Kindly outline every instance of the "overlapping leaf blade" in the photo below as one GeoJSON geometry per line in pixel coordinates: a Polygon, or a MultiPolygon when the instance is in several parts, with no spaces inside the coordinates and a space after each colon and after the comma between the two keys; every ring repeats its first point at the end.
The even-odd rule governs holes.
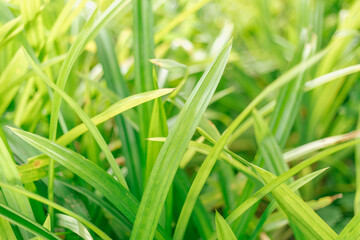
{"type": "MultiPolygon", "coordinates": [[[[323,158],[346,148],[352,146],[356,145],[360,140],[360,139],[356,139],[358,140],[353,140],[346,143],[341,144],[331,148],[323,151],[311,157],[295,166],[279,176],[274,180],[268,183],[260,189],[249,198],[236,208],[226,219],[230,224],[236,220],[239,217],[248,209],[262,198],[269,193],[278,186],[297,173],[306,167],[321,160],[323,158]]],[[[260,167],[253,166],[257,169],[260,167]]]]}
{"type": "Polygon", "coordinates": [[[146,187],[141,201],[132,233],[131,239],[151,239],[159,219],[160,215],[166,196],[186,148],[212,96],[224,70],[231,48],[231,41],[224,46],[224,47],[218,56],[211,65],[200,80],[187,101],[179,115],[175,124],[171,130],[159,154],[154,166],[146,187]]]}
{"type": "Polygon", "coordinates": [[[20,213],[1,203],[0,204],[0,215],[11,222],[32,233],[41,236],[46,239],[53,240],[59,240],[62,238],[60,238],[53,233],[46,229],[42,226],[29,218],[20,213]]]}
{"type": "Polygon", "coordinates": [[[326,51],[322,51],[324,52],[319,53],[306,61],[296,66],[281,76],[268,86],[245,108],[236,118],[231,124],[224,132],[216,143],[212,150],[205,160],[200,169],[194,180],[191,188],[188,195],[179,218],[179,222],[176,227],[174,235],[174,239],[182,239],[184,235],[188,221],[189,219],[194,205],[206,180],[215,164],[218,157],[221,153],[226,145],[227,142],[233,133],[239,125],[246,117],[267,95],[283,86],[285,84],[292,80],[296,75],[303,71],[303,69],[308,67],[314,64],[323,57],[326,51]]]}
{"type": "MultiPolygon", "coordinates": [[[[129,187],[132,193],[139,198],[141,196],[143,179],[142,177],[141,158],[142,150],[139,141],[137,133],[125,118],[121,115],[114,118],[119,129],[119,134],[123,147],[122,147],[129,172],[128,176],[127,176],[129,187]]],[[[116,94],[121,98],[127,97],[129,95],[126,84],[119,67],[114,49],[114,45],[107,30],[103,28],[96,39],[98,50],[99,59],[102,65],[106,82],[109,88],[113,89],[116,94]]]]}
{"type": "MultiPolygon", "coordinates": [[[[336,239],[337,235],[311,208],[285,184],[281,184],[271,192],[281,208],[287,216],[302,232],[307,238],[318,239],[336,239]]],[[[262,169],[258,168],[257,170],[260,176],[268,183],[276,179],[276,176],[262,169]]]]}
{"type": "MultiPolygon", "coordinates": [[[[135,197],[124,187],[120,184],[112,177],[101,168],[89,160],[86,159],[79,154],[72,151],[59,145],[54,142],[34,134],[18,129],[13,129],[11,130],[24,140],[42,152],[50,157],[79,176],[101,193],[123,214],[124,214],[129,221],[133,222],[138,208],[138,203],[135,197]]],[[[156,238],[161,239],[165,239],[165,236],[158,232],[156,234],[156,238]]]]}

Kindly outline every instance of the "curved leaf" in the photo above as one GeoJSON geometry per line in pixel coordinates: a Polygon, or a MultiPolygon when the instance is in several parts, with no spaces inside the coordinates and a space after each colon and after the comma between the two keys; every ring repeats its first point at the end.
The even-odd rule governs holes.
{"type": "Polygon", "coordinates": [[[306,61],[298,65],[282,75],[268,86],[245,108],[236,118],[224,132],[218,140],[210,153],[204,161],[195,178],[182,210],[175,230],[174,237],[175,240],[183,239],[184,234],[192,211],[194,205],[198,196],[219,156],[223,150],[232,134],[240,124],[250,113],[266,96],[290,81],[305,68],[309,67],[314,64],[322,58],[326,52],[326,49],[323,52],[319,53],[306,61]]]}
{"type": "Polygon", "coordinates": [[[40,236],[46,239],[53,240],[60,240],[62,239],[58,237],[53,233],[52,233],[41,225],[35,222],[29,218],[18,212],[1,203],[0,204],[0,215],[9,221],[32,233],[40,236]]]}
{"type": "MultiPolygon", "coordinates": [[[[75,213],[60,205],[41,196],[27,190],[19,188],[19,187],[0,182],[0,187],[5,188],[22,195],[28,197],[45,204],[66,214],[72,217],[92,230],[97,234],[104,239],[111,239],[104,232],[87,220],[75,213]]],[[[46,221],[51,218],[48,215],[48,219],[46,221]]]]}
{"type": "Polygon", "coordinates": [[[90,234],[83,224],[82,226],[82,224],[79,221],[74,218],[67,215],[61,214],[56,214],[56,225],[60,227],[63,227],[69,229],[85,240],[93,240],[92,236],[90,234]]]}
{"type": "MultiPolygon", "coordinates": [[[[31,133],[18,129],[11,128],[11,130],[21,138],[45,154],[76,174],[104,195],[130,222],[134,222],[136,213],[138,209],[138,203],[135,197],[123,186],[101,168],[91,161],[86,159],[79,154],[61,146],[54,142],[47,139],[31,133]]],[[[165,235],[161,232],[157,232],[155,236],[158,239],[166,239],[165,235]]]]}

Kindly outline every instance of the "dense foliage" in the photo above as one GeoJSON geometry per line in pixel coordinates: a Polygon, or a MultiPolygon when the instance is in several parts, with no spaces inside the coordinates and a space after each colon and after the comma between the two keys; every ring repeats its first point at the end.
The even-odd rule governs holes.
{"type": "Polygon", "coordinates": [[[256,0],[252,1],[204,0],[73,0],[0,0],[0,239],[254,239],[360,239],[360,233],[360,65],[360,1],[322,0],[256,0]]]}

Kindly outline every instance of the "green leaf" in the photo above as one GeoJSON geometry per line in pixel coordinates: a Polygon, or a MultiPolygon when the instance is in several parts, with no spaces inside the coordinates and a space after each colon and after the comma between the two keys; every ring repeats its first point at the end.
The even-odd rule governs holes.
{"type": "Polygon", "coordinates": [[[224,46],[224,47],[218,56],[203,75],[183,107],[162,148],[159,154],[150,176],[141,201],[132,233],[131,239],[151,239],[154,234],[166,196],[168,192],[174,177],[187,146],[191,139],[193,134],[203,115],[208,104],[209,103],[224,70],[231,48],[231,41],[224,46]]]}
{"type": "MultiPolygon", "coordinates": [[[[264,159],[266,168],[271,172],[277,175],[286,172],[289,168],[284,159],[283,158],[282,153],[280,147],[275,138],[271,133],[264,119],[262,119],[258,112],[254,108],[253,113],[255,124],[255,133],[256,139],[261,157],[264,159]]],[[[280,127],[274,129],[276,133],[279,133],[279,140],[283,140],[287,138],[288,133],[280,127]]],[[[296,238],[300,238],[296,224],[291,223],[290,221],[290,225],[293,231],[296,238]]],[[[275,119],[276,118],[282,119],[286,114],[284,115],[275,115],[275,119]]],[[[291,120],[285,118],[284,121],[291,125],[292,125],[291,120]]],[[[292,177],[286,181],[289,184],[293,182],[292,177]]]]}
{"type": "MultiPolygon", "coordinates": [[[[51,231],[51,222],[50,215],[48,214],[43,224],[43,227],[50,231],[51,231]]],[[[29,240],[42,240],[42,238],[38,236],[34,237],[29,240]]]]}
{"type": "Polygon", "coordinates": [[[1,217],[0,220],[0,232],[4,235],[1,237],[4,237],[6,239],[16,239],[16,237],[10,224],[10,222],[5,219],[1,217]]]}
{"type": "MultiPolygon", "coordinates": [[[[202,239],[209,239],[214,230],[212,221],[202,202],[198,200],[195,205],[193,213],[191,217],[194,224],[202,239]]],[[[174,179],[174,196],[176,200],[174,203],[174,208],[178,204],[183,203],[190,188],[191,183],[186,174],[182,169],[178,169],[174,179]]]]}
{"type": "MultiPolygon", "coordinates": [[[[346,78],[340,78],[338,81],[330,83],[317,89],[312,94],[311,102],[309,103],[311,107],[308,118],[308,127],[307,132],[309,137],[313,138],[320,135],[320,136],[326,131],[328,126],[333,120],[338,108],[350,91],[351,87],[346,89],[344,83],[346,78]],[[343,87],[347,93],[345,94],[340,94],[343,87]]],[[[344,49],[350,46],[351,41],[355,41],[355,36],[352,34],[348,34],[342,37],[335,35],[332,37],[328,45],[329,52],[319,65],[316,72],[316,76],[320,76],[326,74],[339,67],[340,62],[343,67],[351,64],[353,58],[346,58],[348,54],[355,51],[354,46],[349,49],[346,54],[343,53],[344,49]]],[[[358,14],[360,10],[360,2],[357,1],[352,3],[350,8],[348,9],[348,13],[338,25],[336,31],[349,31],[347,32],[356,31],[360,26],[360,17],[358,14]]]]}
{"type": "MultiPolygon", "coordinates": [[[[247,130],[251,127],[252,127],[254,123],[254,119],[251,117],[249,117],[249,118],[239,125],[230,138],[228,142],[228,145],[230,145],[237,139],[247,130]]],[[[272,101],[259,110],[259,113],[264,119],[266,115],[268,115],[274,110],[276,101],[272,101]]]]}
{"type": "Polygon", "coordinates": [[[112,217],[126,228],[127,232],[124,233],[125,235],[130,236],[130,233],[132,225],[127,218],[123,215],[111,204],[95,193],[82,187],[72,185],[62,181],[57,180],[54,182],[58,182],[63,185],[82,195],[91,201],[95,203],[103,209],[112,217]]]}
{"type": "Polygon", "coordinates": [[[69,229],[85,240],[93,240],[92,236],[90,234],[83,224],[82,226],[82,224],[79,221],[72,217],[67,215],[61,214],[56,214],[56,224],[57,226],[69,229]]]}
{"type": "MultiPolygon", "coordinates": [[[[0,176],[2,180],[10,184],[16,185],[23,188],[23,184],[20,177],[19,173],[17,169],[4,134],[1,128],[0,129],[0,176]]],[[[34,220],[35,219],[30,203],[26,197],[5,189],[2,189],[1,191],[5,199],[8,206],[17,211],[22,213],[22,214],[30,219],[34,220]]],[[[28,237],[28,233],[26,231],[22,231],[22,235],[25,237],[28,237]]]]}
{"type": "MultiPolygon", "coordinates": [[[[81,53],[88,37],[90,33],[97,13],[97,8],[92,14],[92,15],[85,25],[83,29],[79,34],[68,52],[61,66],[59,74],[56,82],[56,86],[61,90],[64,90],[66,83],[71,71],[73,65],[78,57],[81,53]]],[[[59,115],[62,98],[59,92],[55,91],[52,102],[51,117],[50,122],[49,137],[52,141],[56,139],[56,135],[59,115]]]]}
{"type": "MultiPolygon", "coordinates": [[[[193,158],[196,153],[196,150],[194,149],[189,149],[185,152],[184,156],[181,161],[179,166],[181,169],[185,169],[187,165],[193,158]]],[[[194,142],[199,143],[203,143],[205,139],[203,136],[200,137],[194,142]]],[[[165,142],[165,139],[164,140],[165,142]]]]}
{"type": "MultiPolygon", "coordinates": [[[[319,161],[323,158],[344,149],[348,147],[353,146],[359,142],[360,142],[360,139],[356,139],[336,146],[329,149],[323,151],[317,154],[298,164],[286,172],[282,174],[272,181],[268,183],[240,205],[226,218],[227,222],[231,224],[233,222],[244,213],[244,212],[278,186],[283,183],[288,179],[293,176],[299,172],[303,169],[319,161]]],[[[256,166],[250,165],[257,169],[259,168],[256,166]]]]}
{"type": "Polygon", "coordinates": [[[360,132],[358,129],[357,131],[353,131],[348,133],[329,137],[320,139],[312,142],[307,143],[284,153],[283,156],[286,162],[289,162],[293,161],[298,160],[319,150],[344,142],[360,137],[360,132]]]}
{"type": "Polygon", "coordinates": [[[217,159],[223,150],[232,134],[237,128],[241,122],[243,122],[247,115],[268,95],[274,91],[278,89],[291,80],[304,69],[314,64],[322,58],[326,52],[324,49],[324,52],[319,53],[306,61],[296,66],[287,72],[282,75],[263,90],[236,118],[231,124],[224,132],[218,140],[210,153],[204,161],[195,178],[186,200],[184,204],[183,208],[180,214],[179,220],[175,230],[174,237],[175,240],[183,239],[184,234],[195,202],[199,195],[201,190],[205,183],[212,169],[215,164],[217,159]]]}
{"type": "Polygon", "coordinates": [[[151,59],[150,62],[160,67],[172,72],[178,72],[181,74],[185,75],[188,70],[187,71],[187,66],[176,61],[169,59],[151,59]]]}
{"type": "MultiPolygon", "coordinates": [[[[22,182],[11,153],[4,134],[2,130],[0,129],[0,175],[3,180],[10,184],[16,185],[22,188],[24,187],[22,182]]],[[[30,204],[27,198],[21,195],[11,192],[7,191],[3,191],[6,200],[8,205],[12,208],[22,213],[29,218],[34,219],[34,215],[31,208],[30,204]]]]}
{"type": "MultiPolygon", "coordinates": [[[[101,168],[91,161],[86,159],[79,154],[61,146],[52,141],[34,134],[18,129],[10,129],[21,138],[54,160],[79,176],[101,193],[132,223],[135,219],[135,215],[137,211],[138,202],[134,196],[124,187],[101,168]],[[121,196],[121,200],[119,200],[119,196],[121,196]]],[[[156,239],[166,239],[163,233],[156,232],[156,239]]],[[[71,216],[68,212],[63,212],[67,214],[71,216]]],[[[51,203],[50,200],[47,204],[51,203]]]]}
{"type": "MultiPolygon", "coordinates": [[[[356,214],[360,213],[360,144],[359,144],[355,146],[355,181],[356,187],[354,203],[354,210],[355,214],[356,214]]],[[[359,116],[357,126],[357,130],[360,131],[360,110],[359,112],[359,116]]]]}
{"type": "MultiPolygon", "coordinates": [[[[23,82],[28,79],[35,75],[33,71],[30,70],[16,78],[12,81],[8,81],[4,82],[4,88],[0,89],[0,95],[5,93],[18,86],[23,82]]],[[[47,69],[52,66],[55,65],[64,60],[65,56],[66,55],[60,55],[43,62],[39,65],[40,69],[44,70],[47,69]]]]}
{"type": "MultiPolygon", "coordinates": [[[[115,120],[119,130],[120,140],[122,141],[125,160],[128,168],[128,174],[127,178],[130,190],[137,198],[140,198],[142,190],[142,184],[143,182],[141,164],[141,156],[142,150],[139,142],[138,135],[128,121],[122,116],[116,116],[115,120]]],[[[129,94],[125,80],[122,76],[115,52],[115,47],[107,30],[103,29],[99,34],[96,40],[98,50],[99,60],[102,65],[107,86],[111,89],[121,98],[126,98],[129,94]]]]}
{"type": "MultiPolygon", "coordinates": [[[[170,93],[175,89],[163,88],[165,89],[160,89],[146,92],[142,93],[135,94],[121,100],[120,100],[113,104],[104,111],[91,119],[91,120],[96,126],[116,116],[121,113],[126,111],[146,102],[150,101],[170,93]]],[[[83,123],[82,123],[70,130],[68,132],[57,139],[56,142],[61,145],[66,146],[78,137],[84,133],[88,130],[87,126],[83,123]]]]}
{"type": "Polygon", "coordinates": [[[25,1],[20,3],[21,16],[22,16],[24,21],[26,22],[31,21],[35,18],[37,14],[40,10],[41,6],[41,2],[37,0],[32,0],[28,1],[25,1]]]}
{"type": "MultiPolygon", "coordinates": [[[[92,118],[91,119],[94,125],[98,125],[114,117],[119,114],[135,107],[143,103],[171,93],[174,89],[159,89],[143,93],[135,94],[123,99],[118,101],[110,106],[106,110],[92,118]]],[[[41,155],[30,158],[29,163],[18,167],[22,174],[27,174],[28,177],[24,176],[28,181],[35,181],[30,179],[37,178],[43,176],[42,168],[48,165],[48,159],[42,155],[41,155]],[[31,169],[35,169],[32,173],[31,169]]],[[[87,126],[83,123],[82,123],[70,130],[65,134],[59,137],[55,142],[63,146],[66,146],[83,134],[88,131],[87,126]]]]}
{"type": "Polygon", "coordinates": [[[85,0],[81,0],[79,4],[78,2],[75,7],[75,3],[71,1],[67,2],[53,24],[51,29],[48,35],[46,45],[46,50],[50,50],[53,45],[55,40],[67,31],[71,24],[78,15],[80,12],[84,7],[86,2],[85,0]]]}
{"type": "Polygon", "coordinates": [[[93,26],[91,31],[88,36],[86,42],[90,41],[90,40],[95,38],[98,33],[109,23],[116,17],[120,17],[121,16],[127,12],[130,5],[131,0],[116,0],[111,3],[111,4],[96,20],[93,26]]]}
{"type": "Polygon", "coordinates": [[[0,46],[5,46],[7,42],[8,42],[13,38],[19,33],[23,31],[24,27],[24,26],[22,23],[22,19],[21,17],[17,17],[7,22],[3,25],[0,28],[0,46]]]}
{"type": "MultiPolygon", "coordinates": [[[[153,27],[153,16],[151,0],[133,0],[133,9],[134,43],[135,77],[135,85],[137,93],[156,89],[158,88],[153,79],[153,65],[148,61],[154,57],[153,27]]],[[[152,103],[147,103],[139,107],[140,131],[140,140],[144,150],[146,149],[144,140],[148,137],[150,121],[151,121],[152,103]]]]}
{"type": "Polygon", "coordinates": [[[259,114],[256,109],[253,110],[254,126],[256,139],[261,155],[265,160],[265,164],[268,170],[273,173],[277,175],[286,172],[289,168],[282,156],[282,153],[280,147],[276,141],[275,137],[271,133],[264,119],[259,114]]]}
{"type": "Polygon", "coordinates": [[[346,226],[341,232],[337,238],[335,239],[340,240],[356,240],[360,238],[360,230],[359,226],[360,222],[360,213],[357,213],[346,226]]]}
{"type": "MultiPolygon", "coordinates": [[[[277,175],[284,172],[289,168],[282,157],[281,148],[285,143],[289,135],[292,128],[298,112],[303,93],[303,87],[306,75],[305,74],[308,69],[305,66],[294,79],[281,88],[277,98],[275,108],[271,116],[270,125],[269,129],[258,113],[253,115],[257,117],[255,121],[255,134],[261,154],[257,151],[256,164],[260,163],[261,165],[264,158],[266,168],[277,175]]],[[[302,33],[299,45],[290,64],[290,68],[299,63],[304,63],[308,59],[312,45],[303,43],[305,42],[307,35],[302,33]]],[[[242,224],[243,220],[239,220],[238,225],[243,225],[242,230],[238,236],[242,237],[247,227],[247,224],[242,224]]],[[[246,188],[250,189],[254,187],[252,182],[247,182],[246,188]]],[[[243,199],[247,198],[252,191],[248,190],[248,195],[243,194],[243,199]]],[[[299,238],[296,230],[293,226],[293,232],[295,233],[295,237],[299,238]]],[[[253,217],[248,214],[247,218],[250,219],[253,217]]],[[[255,215],[255,209],[251,210],[255,215]]],[[[289,184],[292,180],[292,179],[288,180],[289,184]]],[[[238,229],[235,226],[234,229],[238,229]]]]}
{"type": "Polygon", "coordinates": [[[235,240],[237,239],[233,232],[231,228],[222,216],[216,211],[216,219],[215,217],[216,226],[217,236],[219,240],[235,240]]]}
{"type": "MultiPolygon", "coordinates": [[[[0,78],[0,84],[6,88],[9,82],[24,74],[26,71],[26,58],[24,57],[24,53],[19,49],[14,55],[8,63],[1,73],[0,78]]],[[[3,92],[0,96],[0,114],[4,114],[3,113],[7,108],[15,96],[19,87],[20,86],[17,87],[12,89],[8,91],[3,92]]]]}
{"type": "Polygon", "coordinates": [[[47,215],[47,216],[43,224],[44,227],[49,230],[51,229],[51,222],[50,215],[47,215]]]}
{"type": "Polygon", "coordinates": [[[61,240],[61,239],[42,226],[24,215],[20,213],[1,203],[0,204],[0,215],[9,221],[32,233],[40,236],[44,238],[44,239],[55,240],[61,240]]]}
{"type": "MultiPolygon", "coordinates": [[[[156,99],[154,103],[152,115],[150,125],[149,138],[156,137],[166,137],[168,134],[168,129],[166,120],[166,116],[163,105],[161,99],[156,99]]],[[[164,143],[160,142],[148,141],[147,148],[146,176],[146,180],[148,179],[150,175],[155,162],[163,144],[164,143]]]]}
{"type": "MultiPolygon", "coordinates": [[[[304,93],[304,83],[307,78],[308,69],[304,68],[295,79],[287,84],[281,89],[277,99],[276,100],[276,105],[271,117],[269,128],[281,148],[283,147],[289,135],[299,111],[300,107],[301,100],[304,93]]],[[[292,60],[291,65],[305,62],[313,52],[316,44],[314,41],[307,43],[308,34],[301,34],[306,36],[301,37],[299,45],[297,50],[294,55],[294,59],[292,60]]]]}
{"type": "MultiPolygon", "coordinates": [[[[156,99],[153,106],[148,136],[151,137],[159,137],[168,135],[168,129],[166,116],[162,100],[160,99],[156,99]]],[[[148,141],[147,144],[146,165],[145,174],[145,185],[150,175],[156,160],[163,145],[163,142],[158,142],[148,141]]],[[[161,222],[168,234],[171,234],[172,230],[173,206],[172,207],[173,199],[173,192],[171,187],[167,196],[163,213],[164,217],[162,222],[161,222]]]]}
{"type": "MultiPolygon", "coordinates": [[[[86,226],[97,234],[104,239],[111,239],[105,233],[93,224],[84,218],[62,206],[41,196],[27,190],[19,188],[19,187],[7,184],[8,183],[0,182],[1,187],[17,193],[20,195],[28,197],[47,205],[62,212],[75,219],[86,226]]],[[[46,221],[50,221],[50,215],[49,215],[44,224],[45,229],[49,229],[50,227],[46,221]]]]}
{"type": "MultiPolygon", "coordinates": [[[[304,235],[308,238],[315,239],[334,239],[338,236],[307,204],[286,185],[281,183],[279,186],[271,191],[271,193],[287,216],[304,235]]],[[[266,184],[275,180],[276,176],[260,168],[257,168],[257,171],[264,180],[266,184]]]]}
{"type": "MultiPolygon", "coordinates": [[[[261,230],[262,227],[265,222],[270,215],[276,208],[278,206],[276,200],[272,200],[271,202],[266,209],[262,214],[257,225],[250,238],[251,240],[255,239],[261,230]]],[[[328,169],[326,168],[314,172],[307,175],[299,179],[298,179],[289,185],[289,187],[292,191],[296,191],[309,182],[324,172],[324,171],[328,169]]]]}
{"type": "Polygon", "coordinates": [[[358,65],[354,65],[344,68],[325,74],[320,76],[305,83],[305,91],[309,91],[314,89],[324,84],[326,84],[333,81],[351,74],[356,73],[360,71],[360,64],[356,64],[358,65]]]}
{"type": "MultiPolygon", "coordinates": [[[[79,56],[82,51],[86,41],[91,31],[91,26],[93,25],[97,12],[96,8],[85,25],[83,29],[79,34],[67,53],[65,58],[62,64],[55,84],[48,79],[45,74],[42,74],[41,70],[35,68],[37,67],[35,62],[29,55],[28,58],[30,63],[35,72],[39,75],[40,78],[48,84],[50,83],[55,86],[58,90],[63,91],[70,74],[72,68],[76,60],[79,56]]],[[[60,114],[61,102],[63,97],[60,92],[55,90],[52,101],[51,106],[51,110],[49,132],[49,140],[56,140],[58,122],[60,114]]],[[[104,152],[113,170],[115,175],[118,179],[125,186],[127,186],[124,178],[121,173],[120,169],[114,164],[115,160],[107,148],[105,150],[104,146],[106,145],[100,133],[97,129],[93,127],[95,139],[100,143],[100,147],[104,152]]],[[[54,161],[50,159],[49,167],[49,171],[48,196],[50,200],[54,200],[54,161]]],[[[54,220],[54,213],[51,207],[49,211],[52,221],[54,220]]],[[[87,117],[84,111],[83,116],[87,117]]]]}
{"type": "MultiPolygon", "coordinates": [[[[91,120],[77,103],[68,95],[56,85],[48,79],[46,75],[42,72],[28,54],[26,54],[28,60],[30,64],[34,70],[43,81],[57,92],[74,110],[79,117],[84,123],[92,134],[100,147],[104,153],[110,165],[113,170],[115,175],[120,183],[127,188],[127,184],[123,175],[115,160],[106,143],[101,134],[94,124],[93,124],[91,120]]],[[[49,165],[50,171],[54,168],[49,165]]],[[[25,49],[25,53],[27,53],[25,49]]]]}
{"type": "MultiPolygon", "coordinates": [[[[81,32],[78,36],[73,44],[70,49],[61,67],[56,84],[61,90],[63,90],[73,65],[75,61],[84,49],[85,45],[89,40],[94,38],[100,30],[103,27],[109,22],[117,15],[119,15],[125,8],[128,4],[129,0],[127,1],[117,1],[113,2],[99,18],[95,22],[95,18],[97,14],[97,8],[93,13],[81,32]]],[[[50,139],[55,140],[56,136],[56,131],[58,119],[61,103],[61,99],[57,92],[56,92],[53,99],[51,119],[50,122],[50,139]]],[[[49,196],[51,200],[53,197],[53,179],[54,175],[53,168],[54,168],[52,160],[49,167],[50,172],[49,175],[49,196]]],[[[126,183],[122,176],[120,171],[116,168],[113,169],[119,181],[126,185],[126,183]]],[[[112,163],[112,157],[106,149],[104,154],[109,158],[112,163]]],[[[29,52],[35,62],[38,62],[35,56],[36,55],[29,52]]],[[[24,45],[27,51],[32,50],[27,47],[24,45]]],[[[113,165],[115,167],[113,163],[109,165],[113,165]]],[[[51,208],[50,210],[51,214],[52,212],[51,208]]]]}
{"type": "MultiPolygon", "coordinates": [[[[251,178],[256,181],[260,181],[258,175],[246,166],[250,163],[244,159],[227,149],[220,154],[219,159],[220,159],[227,162],[235,168],[243,173],[248,177],[251,178]],[[230,154],[231,156],[227,155],[230,154]]],[[[200,142],[194,141],[190,141],[189,146],[188,144],[188,149],[194,150],[205,155],[210,155],[208,154],[212,151],[212,147],[206,144],[200,142]]],[[[163,142],[167,139],[165,138],[151,138],[148,140],[155,141],[159,141],[163,142]]]]}
{"type": "MultiPolygon", "coordinates": [[[[259,181],[259,177],[245,165],[243,163],[243,159],[242,159],[237,155],[230,151],[226,150],[220,154],[219,159],[220,159],[227,162],[235,168],[247,176],[247,177],[253,179],[251,180],[259,181]],[[230,152],[231,156],[228,155],[230,152]]],[[[212,152],[212,147],[208,145],[191,141],[189,145],[189,149],[194,149],[203,154],[208,155],[212,152]]]]}

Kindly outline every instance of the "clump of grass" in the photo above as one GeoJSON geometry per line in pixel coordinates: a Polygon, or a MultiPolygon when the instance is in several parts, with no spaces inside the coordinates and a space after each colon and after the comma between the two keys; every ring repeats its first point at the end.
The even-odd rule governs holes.
{"type": "Polygon", "coordinates": [[[30,1],[0,1],[0,177],[0,237],[6,239],[302,239],[359,239],[360,232],[359,198],[360,194],[359,55],[360,51],[358,40],[360,3],[356,1],[208,1],[156,1],[136,0],[94,1],[30,0],[30,1]]]}

